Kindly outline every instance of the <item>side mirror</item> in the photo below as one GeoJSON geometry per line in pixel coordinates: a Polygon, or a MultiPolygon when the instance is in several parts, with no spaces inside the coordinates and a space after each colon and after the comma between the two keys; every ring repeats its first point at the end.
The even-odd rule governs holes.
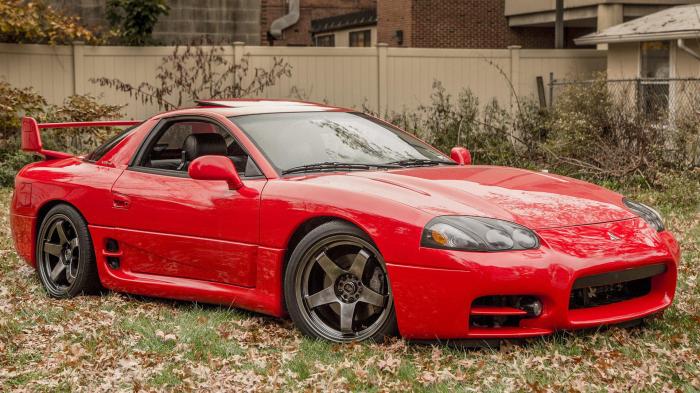
{"type": "Polygon", "coordinates": [[[244,186],[239,176],[233,163],[228,157],[222,156],[207,155],[197,158],[189,164],[188,171],[190,178],[198,180],[214,180],[227,181],[230,190],[239,190],[244,186]]]}
{"type": "Polygon", "coordinates": [[[472,161],[471,153],[464,147],[455,147],[451,149],[451,159],[456,162],[460,165],[471,165],[472,161]]]}

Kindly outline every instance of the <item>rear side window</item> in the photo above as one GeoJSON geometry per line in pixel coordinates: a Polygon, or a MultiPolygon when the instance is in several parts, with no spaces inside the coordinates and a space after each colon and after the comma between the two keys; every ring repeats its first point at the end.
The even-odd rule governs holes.
{"type": "Polygon", "coordinates": [[[100,146],[92,152],[86,156],[85,160],[92,162],[96,162],[100,160],[103,156],[111,150],[120,142],[128,136],[138,126],[133,126],[126,129],[110,138],[100,146]]]}

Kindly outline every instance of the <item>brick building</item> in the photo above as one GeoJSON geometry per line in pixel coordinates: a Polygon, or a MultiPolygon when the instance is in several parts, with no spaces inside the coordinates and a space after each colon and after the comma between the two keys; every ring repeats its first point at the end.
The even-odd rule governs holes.
{"type": "MultiPolygon", "coordinates": [[[[170,14],[160,18],[152,35],[156,42],[167,44],[188,42],[204,37],[219,43],[242,41],[249,45],[340,46],[358,46],[375,45],[379,42],[401,47],[456,48],[504,48],[511,45],[519,45],[525,48],[554,48],[554,0],[169,0],[170,14]]],[[[679,4],[696,3],[700,0],[564,0],[564,16],[567,47],[574,47],[573,40],[584,35],[679,4]]],[[[48,0],[56,7],[77,15],[89,26],[106,27],[105,12],[107,0],[48,0]]]]}
{"type": "MultiPolygon", "coordinates": [[[[527,48],[554,48],[554,0],[306,0],[300,0],[300,10],[298,22],[282,32],[280,40],[268,40],[267,44],[282,45],[288,44],[299,45],[352,46],[354,34],[366,33],[371,43],[381,42],[400,47],[457,48],[504,48],[515,44],[527,48]],[[370,30],[365,22],[354,25],[350,22],[374,8],[376,22],[370,30]],[[328,27],[337,22],[337,29],[328,27]]],[[[700,0],[564,0],[565,43],[568,48],[575,48],[574,39],[593,32],[679,4],[694,3],[700,0]]],[[[289,6],[296,0],[262,0],[261,23],[261,34],[266,37],[271,23],[289,11],[289,6]]]]}
{"type": "MultiPolygon", "coordinates": [[[[501,0],[380,0],[377,7],[378,21],[378,40],[392,46],[452,48],[504,48],[511,45],[519,45],[525,48],[552,48],[554,44],[554,27],[510,27],[505,12],[505,2],[501,0]]],[[[589,29],[567,28],[569,37],[579,36],[595,31],[589,29]]],[[[573,42],[569,41],[571,47],[573,42]]]]}
{"type": "MultiPolygon", "coordinates": [[[[299,21],[284,31],[280,40],[274,40],[268,33],[272,22],[289,12],[289,0],[261,0],[261,44],[284,45],[317,45],[328,46],[329,42],[334,42],[336,46],[352,46],[352,34],[367,33],[372,44],[383,42],[392,46],[450,48],[504,48],[510,45],[519,45],[530,48],[549,48],[554,46],[554,27],[510,27],[505,12],[505,0],[300,0],[299,21]],[[365,23],[352,24],[353,16],[366,14],[373,10],[376,22],[370,30],[365,23]],[[325,28],[319,30],[317,26],[328,26],[331,23],[338,23],[337,30],[325,28]]],[[[589,28],[569,27],[567,32],[570,39],[568,44],[573,47],[573,38],[595,31],[589,28]]]]}
{"type": "Polygon", "coordinates": [[[272,40],[268,33],[272,22],[289,12],[289,0],[261,0],[261,28],[260,32],[262,45],[270,44],[277,45],[310,46],[314,44],[312,29],[312,21],[341,15],[350,14],[376,8],[378,0],[300,0],[299,9],[299,19],[294,25],[284,30],[283,35],[280,39],[272,40]]]}

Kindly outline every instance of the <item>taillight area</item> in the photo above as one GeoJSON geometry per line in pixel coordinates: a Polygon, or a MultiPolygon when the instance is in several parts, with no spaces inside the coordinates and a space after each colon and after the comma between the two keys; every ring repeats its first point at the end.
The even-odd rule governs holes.
{"type": "Polygon", "coordinates": [[[535,318],[541,315],[542,311],[542,303],[537,297],[524,295],[497,295],[477,298],[472,304],[470,312],[470,328],[487,328],[520,327],[520,321],[524,319],[535,318]]]}

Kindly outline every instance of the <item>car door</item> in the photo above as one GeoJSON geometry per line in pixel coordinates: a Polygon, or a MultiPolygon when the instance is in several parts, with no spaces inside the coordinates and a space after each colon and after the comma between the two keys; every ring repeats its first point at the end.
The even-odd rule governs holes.
{"type": "Polygon", "coordinates": [[[122,268],[133,273],[204,280],[249,287],[254,286],[257,249],[259,238],[259,215],[260,193],[266,182],[256,166],[225,127],[208,119],[194,118],[175,118],[161,121],[151,132],[129,166],[112,187],[113,207],[117,218],[115,231],[122,260],[122,268]],[[234,161],[249,192],[242,193],[230,190],[225,182],[193,180],[187,174],[187,163],[183,161],[183,143],[191,134],[218,133],[226,142],[226,153],[234,161]]]}

